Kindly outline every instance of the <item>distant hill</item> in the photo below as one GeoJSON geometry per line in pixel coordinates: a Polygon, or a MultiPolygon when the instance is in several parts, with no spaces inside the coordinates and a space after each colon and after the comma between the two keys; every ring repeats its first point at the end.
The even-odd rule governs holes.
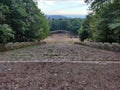
{"type": "Polygon", "coordinates": [[[47,19],[60,19],[73,18],[85,18],[87,16],[83,15],[45,15],[47,19]]]}
{"type": "Polygon", "coordinates": [[[68,18],[86,18],[86,16],[84,15],[64,15],[68,18]]]}
{"type": "Polygon", "coordinates": [[[47,19],[66,19],[67,17],[60,15],[45,15],[47,19]]]}

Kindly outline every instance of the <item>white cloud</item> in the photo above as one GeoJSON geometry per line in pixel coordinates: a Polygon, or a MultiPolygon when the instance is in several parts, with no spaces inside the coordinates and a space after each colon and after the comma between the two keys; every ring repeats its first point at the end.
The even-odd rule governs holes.
{"type": "Polygon", "coordinates": [[[61,2],[66,3],[71,3],[74,4],[72,3],[79,4],[84,4],[84,0],[75,0],[77,1],[73,0],[65,0],[61,2]]]}
{"type": "Polygon", "coordinates": [[[38,0],[38,6],[41,10],[43,13],[48,14],[61,14],[59,15],[68,14],[80,14],[78,15],[82,14],[80,15],[86,15],[88,11],[87,10],[88,7],[87,6],[84,2],[84,0],[75,0],[77,1],[73,0],[38,0]]]}
{"type": "Polygon", "coordinates": [[[88,11],[86,10],[68,10],[70,11],[66,10],[58,10],[60,11],[56,11],[52,12],[52,11],[47,13],[51,14],[55,15],[53,14],[58,15],[87,15],[88,13],[88,11]]]}
{"type": "Polygon", "coordinates": [[[50,5],[51,6],[55,4],[55,1],[47,1],[43,3],[47,4],[45,5],[50,5]]]}

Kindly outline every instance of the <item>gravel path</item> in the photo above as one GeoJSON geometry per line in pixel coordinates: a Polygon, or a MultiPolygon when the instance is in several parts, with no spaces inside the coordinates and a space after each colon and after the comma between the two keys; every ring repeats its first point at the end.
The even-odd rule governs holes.
{"type": "Polygon", "coordinates": [[[0,61],[32,61],[36,60],[43,61],[86,61],[84,60],[89,61],[116,61],[120,60],[120,53],[113,52],[109,51],[102,50],[89,47],[79,45],[67,44],[46,44],[48,45],[35,46],[21,49],[4,52],[1,52],[0,55],[0,61]]]}

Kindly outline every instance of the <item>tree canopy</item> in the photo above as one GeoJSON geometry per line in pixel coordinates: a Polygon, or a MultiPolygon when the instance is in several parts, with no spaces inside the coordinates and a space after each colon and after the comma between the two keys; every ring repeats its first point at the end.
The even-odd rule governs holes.
{"type": "MultiPolygon", "coordinates": [[[[89,4],[90,2],[91,7],[90,5],[90,9],[92,12],[87,16],[86,20],[88,21],[88,25],[89,25],[88,29],[91,30],[92,34],[91,38],[93,41],[108,42],[112,43],[113,42],[119,42],[120,44],[120,1],[118,0],[87,0],[85,1],[89,4]]],[[[81,30],[84,31],[84,29],[81,30]]]]}
{"type": "Polygon", "coordinates": [[[81,26],[81,24],[83,20],[84,19],[76,18],[71,19],[67,18],[68,19],[47,19],[49,20],[50,28],[51,31],[58,30],[67,30],[72,32],[76,34],[78,34],[78,30],[81,26]]]}
{"type": "MultiPolygon", "coordinates": [[[[11,41],[27,41],[36,40],[40,40],[44,38],[48,35],[49,31],[49,25],[43,13],[38,8],[36,4],[33,0],[0,0],[0,28],[1,26],[0,32],[5,33],[4,37],[7,36],[6,38],[7,38],[7,42],[11,41]]],[[[5,41],[1,38],[2,36],[0,37],[0,41],[1,39],[0,43],[6,42],[6,41],[5,41]]]]}

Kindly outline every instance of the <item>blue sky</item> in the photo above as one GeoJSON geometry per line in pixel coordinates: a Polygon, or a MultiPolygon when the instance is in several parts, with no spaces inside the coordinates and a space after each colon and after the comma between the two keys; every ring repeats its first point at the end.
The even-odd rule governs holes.
{"type": "Polygon", "coordinates": [[[38,6],[44,14],[53,15],[87,15],[88,13],[88,8],[87,4],[84,3],[84,0],[75,0],[77,1],[73,0],[37,0],[38,2],[38,6]]]}

